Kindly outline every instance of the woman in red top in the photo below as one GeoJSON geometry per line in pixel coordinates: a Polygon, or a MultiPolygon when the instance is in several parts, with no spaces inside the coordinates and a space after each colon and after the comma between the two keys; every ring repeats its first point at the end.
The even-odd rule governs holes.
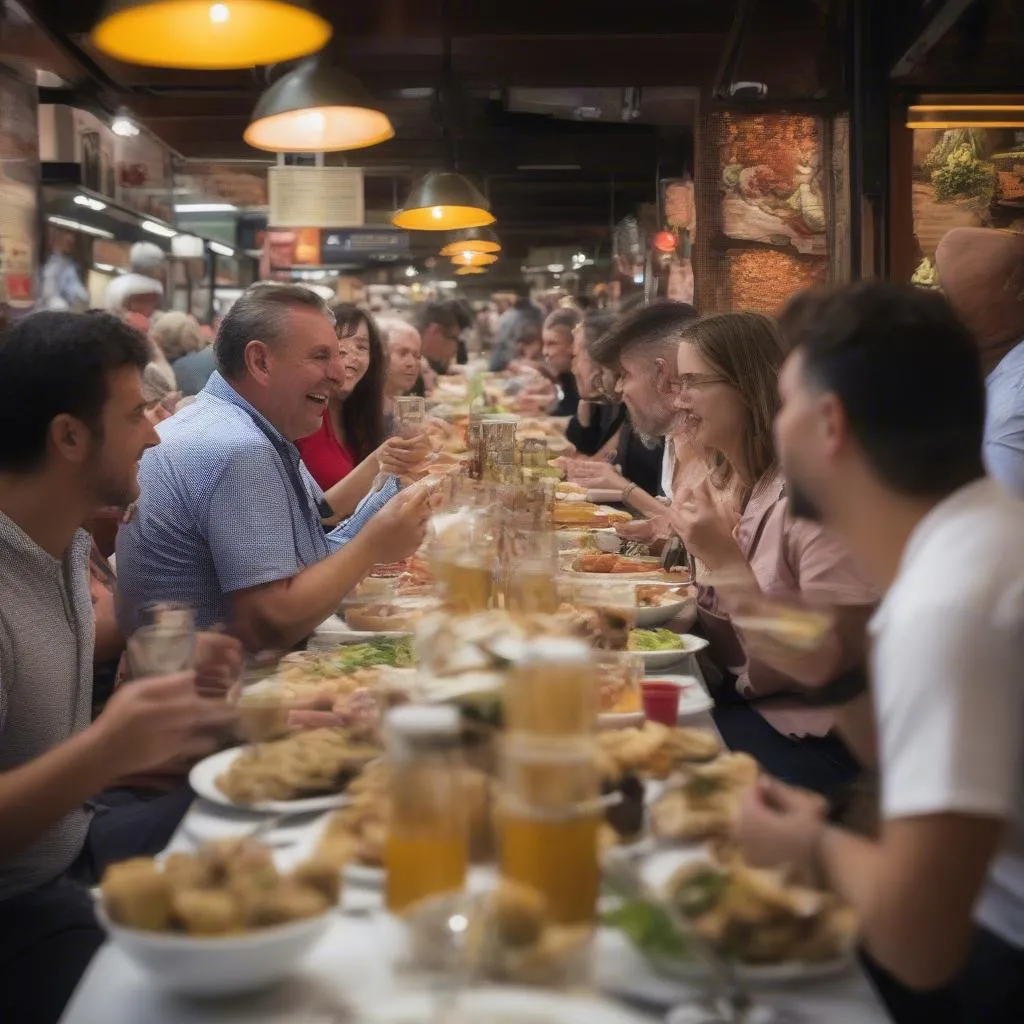
{"type": "Polygon", "coordinates": [[[402,475],[419,465],[429,448],[427,439],[385,438],[383,405],[387,358],[380,332],[370,315],[353,305],[341,304],[334,307],[339,344],[345,359],[346,376],[342,385],[330,398],[320,429],[313,434],[296,442],[303,461],[324,492],[335,513],[333,522],[350,514],[369,491],[380,471],[402,475]]]}
{"type": "Polygon", "coordinates": [[[316,481],[325,492],[350,474],[356,466],[373,453],[384,440],[383,411],[383,386],[386,369],[386,359],[379,330],[368,314],[351,305],[334,306],[337,333],[345,360],[346,376],[341,389],[331,396],[320,430],[296,443],[303,460],[316,481]]]}

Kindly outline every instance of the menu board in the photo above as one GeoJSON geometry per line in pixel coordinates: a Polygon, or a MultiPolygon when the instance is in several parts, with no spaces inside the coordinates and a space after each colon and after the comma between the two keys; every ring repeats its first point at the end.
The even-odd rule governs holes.
{"type": "Polygon", "coordinates": [[[0,320],[19,315],[31,309],[35,301],[37,199],[39,176],[37,110],[37,92],[34,81],[22,77],[8,66],[0,65],[0,320]]]}

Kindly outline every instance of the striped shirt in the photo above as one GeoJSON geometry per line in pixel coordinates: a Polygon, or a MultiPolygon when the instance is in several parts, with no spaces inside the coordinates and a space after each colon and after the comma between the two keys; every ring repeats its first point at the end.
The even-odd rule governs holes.
{"type": "Polygon", "coordinates": [[[372,492],[362,499],[350,517],[333,529],[327,536],[328,547],[332,553],[339,550],[355,537],[378,511],[400,492],[400,483],[397,477],[389,476],[380,489],[372,492]]]}
{"type": "Polygon", "coordinates": [[[297,448],[215,371],[196,401],[159,426],[161,443],[144,454],[139,471],[140,495],[133,518],[118,533],[117,556],[121,626],[128,634],[135,629],[139,608],[154,601],[180,601],[193,606],[199,629],[231,624],[231,593],[288,578],[329,555],[320,512],[323,494],[301,461],[297,448]]]}
{"type": "MultiPolygon", "coordinates": [[[[95,632],[90,589],[90,535],[80,529],[62,560],[51,557],[6,516],[0,513],[0,558],[4,567],[3,585],[0,589],[0,773],[29,763],[90,725],[95,632]]],[[[62,817],[21,853],[0,862],[0,901],[42,885],[63,874],[81,852],[89,826],[90,812],[82,806],[62,817]]]]}

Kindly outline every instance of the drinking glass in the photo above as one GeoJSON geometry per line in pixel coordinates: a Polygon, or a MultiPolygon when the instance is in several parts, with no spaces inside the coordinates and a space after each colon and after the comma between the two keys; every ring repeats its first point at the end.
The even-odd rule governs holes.
{"type": "Polygon", "coordinates": [[[595,669],[595,680],[599,713],[612,714],[627,714],[641,711],[642,707],[640,686],[645,674],[645,664],[643,654],[638,652],[595,651],[593,656],[595,669]]]}
{"type": "Polygon", "coordinates": [[[127,641],[126,648],[130,672],[134,678],[184,671],[193,667],[195,651],[195,628],[193,610],[186,604],[165,602],[144,606],[139,613],[140,625],[127,641]]]}
{"type": "Polygon", "coordinates": [[[594,922],[600,879],[598,859],[598,832],[604,813],[592,739],[584,736],[570,741],[560,738],[519,734],[506,737],[503,754],[501,795],[496,813],[501,872],[505,877],[532,888],[544,897],[551,922],[563,925],[585,925],[594,922]]]}
{"type": "Polygon", "coordinates": [[[596,703],[594,695],[592,652],[588,645],[576,639],[559,637],[538,637],[523,644],[507,676],[504,694],[504,712],[507,735],[521,732],[537,736],[590,737],[595,727],[596,703]]]}
{"type": "Polygon", "coordinates": [[[442,599],[451,610],[462,612],[478,611],[490,607],[493,602],[495,582],[499,566],[500,521],[488,510],[477,508],[465,508],[431,517],[428,557],[442,599]]]}
{"type": "Polygon", "coordinates": [[[426,407],[424,398],[417,396],[402,396],[395,399],[394,434],[406,439],[414,437],[423,432],[426,424],[426,407]]]}
{"type": "Polygon", "coordinates": [[[552,532],[542,530],[509,528],[505,533],[505,564],[506,606],[509,610],[527,613],[552,613],[558,611],[559,599],[557,587],[558,557],[557,536],[552,532]]]}

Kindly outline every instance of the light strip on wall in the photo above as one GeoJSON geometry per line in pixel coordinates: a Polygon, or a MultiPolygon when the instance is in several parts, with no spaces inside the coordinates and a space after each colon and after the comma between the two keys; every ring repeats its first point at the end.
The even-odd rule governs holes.
{"type": "Polygon", "coordinates": [[[84,223],[60,216],[54,215],[47,217],[47,221],[53,225],[66,228],[70,230],[77,231],[97,237],[108,239],[114,239],[113,233],[84,223]]]}

